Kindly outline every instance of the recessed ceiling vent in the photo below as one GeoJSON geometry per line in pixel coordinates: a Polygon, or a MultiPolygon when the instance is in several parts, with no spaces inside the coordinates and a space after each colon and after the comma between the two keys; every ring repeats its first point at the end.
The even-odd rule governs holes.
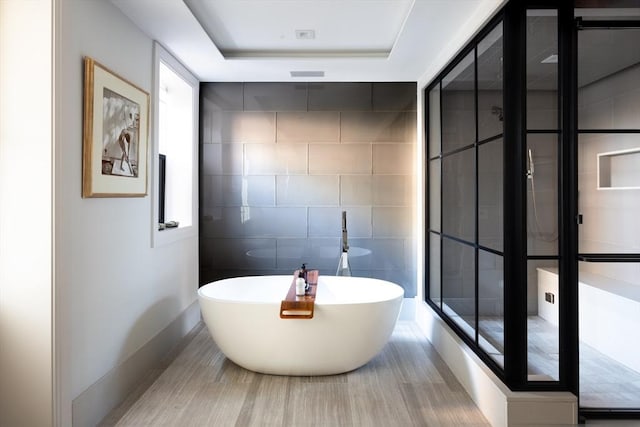
{"type": "Polygon", "coordinates": [[[553,64],[558,63],[558,56],[557,54],[553,54],[549,56],[541,61],[541,63],[546,64],[553,64]]]}
{"type": "Polygon", "coordinates": [[[309,29],[307,30],[295,30],[295,33],[296,39],[306,40],[310,40],[315,39],[315,30],[309,29]]]}
{"type": "MultiPolygon", "coordinates": [[[[268,58],[387,58],[398,41],[413,8],[420,0],[308,0],[304,1],[246,0],[173,0],[167,3],[184,3],[225,59],[268,58]]],[[[480,0],[466,0],[473,3],[480,0]]],[[[131,3],[137,0],[124,0],[131,3]]]]}
{"type": "Polygon", "coordinates": [[[323,77],[325,76],[325,72],[323,71],[290,71],[291,78],[292,77],[323,77]]]}

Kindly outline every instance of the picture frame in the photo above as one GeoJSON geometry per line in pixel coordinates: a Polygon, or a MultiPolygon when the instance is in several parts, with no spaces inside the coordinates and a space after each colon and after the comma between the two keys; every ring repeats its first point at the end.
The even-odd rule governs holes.
{"type": "Polygon", "coordinates": [[[147,195],[148,188],[149,104],[149,93],[130,82],[89,57],[84,57],[83,141],[83,169],[82,198],[107,197],[143,197],[147,195]]]}

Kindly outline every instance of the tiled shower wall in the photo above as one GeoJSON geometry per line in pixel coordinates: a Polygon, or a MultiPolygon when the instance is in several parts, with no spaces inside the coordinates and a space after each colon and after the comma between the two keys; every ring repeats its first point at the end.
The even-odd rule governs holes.
{"type": "MultiPolygon", "coordinates": [[[[580,252],[605,253],[640,253],[640,222],[637,215],[640,210],[640,189],[597,190],[597,154],[607,152],[640,148],[640,134],[604,134],[581,134],[579,141],[579,208],[584,220],[579,230],[580,244],[580,252]]],[[[579,89],[579,129],[640,129],[640,89],[637,84],[640,79],[640,65],[636,65],[579,89]]],[[[590,263],[580,263],[580,268],[591,273],[599,274],[640,286],[640,263],[590,263]]],[[[640,164],[634,164],[628,172],[637,174],[640,164]]]]}
{"type": "Polygon", "coordinates": [[[225,277],[268,274],[290,274],[303,263],[325,275],[335,275],[341,248],[341,212],[346,210],[350,249],[350,264],[353,275],[379,278],[394,281],[405,288],[405,298],[416,295],[416,243],[421,232],[413,227],[416,202],[415,174],[416,130],[416,83],[206,83],[201,86],[200,249],[201,284],[225,277]]]}

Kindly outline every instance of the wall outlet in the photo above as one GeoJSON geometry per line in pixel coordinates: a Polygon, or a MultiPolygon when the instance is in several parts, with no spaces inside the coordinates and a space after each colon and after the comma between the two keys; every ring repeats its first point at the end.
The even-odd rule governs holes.
{"type": "Polygon", "coordinates": [[[549,292],[545,292],[545,301],[550,303],[553,304],[554,304],[555,300],[555,296],[553,293],[549,292]]]}

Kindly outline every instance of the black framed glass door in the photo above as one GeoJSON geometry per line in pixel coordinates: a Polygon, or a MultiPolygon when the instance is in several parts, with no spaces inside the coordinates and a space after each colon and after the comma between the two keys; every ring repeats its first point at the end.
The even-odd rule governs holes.
{"type": "Polygon", "coordinates": [[[640,411],[640,344],[637,334],[640,329],[640,202],[640,18],[637,10],[579,9],[575,9],[577,38],[577,159],[579,224],[578,229],[578,305],[580,338],[579,359],[579,399],[582,413],[619,414],[640,411]]]}

